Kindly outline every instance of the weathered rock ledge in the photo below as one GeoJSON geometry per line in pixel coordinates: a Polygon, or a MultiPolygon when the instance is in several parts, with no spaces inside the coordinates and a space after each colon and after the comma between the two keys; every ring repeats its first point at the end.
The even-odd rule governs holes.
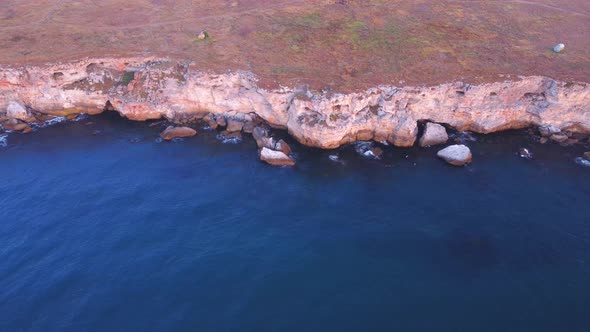
{"type": "Polygon", "coordinates": [[[126,58],[122,59],[90,59],[70,64],[54,64],[41,67],[0,67],[0,121],[17,125],[46,115],[67,116],[80,113],[97,114],[106,110],[119,112],[124,117],[139,121],[164,118],[181,124],[205,118],[215,124],[252,131],[252,121],[265,122],[273,127],[285,129],[304,145],[322,148],[335,148],[347,143],[362,140],[386,141],[396,146],[407,147],[414,145],[417,139],[419,122],[424,121],[445,124],[458,130],[485,133],[536,126],[548,127],[571,133],[590,133],[590,85],[586,83],[566,83],[543,77],[526,77],[519,80],[473,86],[458,82],[429,87],[409,87],[381,86],[357,93],[345,94],[311,92],[304,87],[268,91],[257,87],[255,75],[245,72],[215,74],[203,72],[192,64],[152,58],[126,58]]]}

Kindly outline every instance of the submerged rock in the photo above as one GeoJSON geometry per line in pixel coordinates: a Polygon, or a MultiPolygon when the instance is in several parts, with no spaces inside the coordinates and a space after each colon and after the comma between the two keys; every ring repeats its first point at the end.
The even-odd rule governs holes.
{"type": "Polygon", "coordinates": [[[419,141],[420,147],[425,147],[434,145],[443,144],[447,142],[449,138],[445,128],[441,125],[436,123],[431,123],[427,123],[423,134],[419,141]]]}
{"type": "Polygon", "coordinates": [[[590,161],[590,151],[586,152],[583,154],[583,158],[590,161]]]}
{"type": "Polygon", "coordinates": [[[383,151],[381,148],[374,146],[374,142],[358,142],[356,143],[355,144],[355,149],[357,153],[367,158],[374,159],[381,159],[382,155],[383,155],[383,151]]]}
{"type": "Polygon", "coordinates": [[[269,149],[270,148],[263,147],[259,153],[261,160],[271,165],[276,166],[291,166],[295,165],[295,161],[283,152],[269,149]]]}
{"type": "Polygon", "coordinates": [[[472,161],[472,154],[470,150],[467,146],[463,145],[452,145],[438,152],[437,156],[443,159],[448,163],[455,166],[462,166],[472,161]]]}
{"type": "Polygon", "coordinates": [[[196,130],[193,129],[188,127],[180,127],[168,126],[160,135],[160,137],[165,140],[169,141],[178,138],[191,137],[196,135],[197,134],[196,130]]]}
{"type": "Polygon", "coordinates": [[[458,133],[454,139],[455,143],[461,143],[470,142],[474,142],[478,140],[476,138],[471,131],[465,131],[463,132],[458,133]]]}
{"type": "Polygon", "coordinates": [[[217,138],[223,142],[223,143],[227,143],[236,144],[242,141],[242,136],[241,132],[234,132],[224,131],[217,135],[217,138]]]}

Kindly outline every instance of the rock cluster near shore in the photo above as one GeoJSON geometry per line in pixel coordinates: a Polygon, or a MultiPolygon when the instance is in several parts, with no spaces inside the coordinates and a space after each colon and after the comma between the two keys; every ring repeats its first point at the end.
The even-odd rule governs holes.
{"type": "MultiPolygon", "coordinates": [[[[419,142],[421,146],[444,144],[449,139],[444,126],[460,131],[487,133],[510,129],[538,127],[542,142],[550,140],[563,144],[586,142],[590,133],[590,85],[583,83],[560,82],[544,77],[527,77],[520,80],[474,85],[457,82],[430,87],[410,87],[380,86],[361,92],[346,94],[321,93],[309,91],[304,87],[294,89],[286,88],[270,91],[257,87],[255,76],[244,71],[218,75],[202,72],[193,64],[153,58],[126,58],[122,59],[93,59],[67,64],[59,64],[37,67],[0,68],[0,122],[5,129],[28,131],[31,123],[43,117],[62,116],[74,116],[79,113],[96,114],[106,111],[115,111],[128,119],[140,121],[164,118],[179,124],[188,124],[202,119],[212,128],[225,127],[227,135],[239,133],[253,133],[256,127],[262,125],[283,129],[304,145],[327,149],[335,148],[355,141],[379,141],[402,147],[413,146],[418,139],[419,123],[426,122],[425,131],[419,142]]],[[[276,142],[265,142],[259,148],[280,152],[290,158],[276,142]]],[[[264,156],[272,155],[265,150],[264,156]]]]}

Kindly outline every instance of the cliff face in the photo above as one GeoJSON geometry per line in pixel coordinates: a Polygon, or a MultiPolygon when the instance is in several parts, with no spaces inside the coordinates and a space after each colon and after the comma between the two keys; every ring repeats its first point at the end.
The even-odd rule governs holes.
{"type": "Polygon", "coordinates": [[[50,65],[39,67],[0,68],[0,117],[11,118],[5,111],[11,105],[21,105],[32,114],[66,115],[80,113],[97,114],[105,110],[113,110],[130,119],[139,121],[163,118],[178,122],[195,120],[211,114],[239,121],[260,118],[272,126],[285,129],[303,144],[321,148],[335,148],[343,144],[359,140],[387,141],[401,147],[413,146],[417,138],[419,121],[443,123],[462,131],[467,130],[484,133],[535,126],[550,126],[573,132],[590,133],[590,85],[583,83],[565,83],[542,77],[527,77],[516,81],[493,83],[474,86],[461,83],[452,83],[431,87],[407,87],[381,86],[361,92],[348,94],[314,93],[304,87],[268,91],[257,87],[255,76],[246,72],[218,74],[205,73],[189,64],[160,59],[125,58],[121,59],[91,59],[75,63],[50,65]]]}

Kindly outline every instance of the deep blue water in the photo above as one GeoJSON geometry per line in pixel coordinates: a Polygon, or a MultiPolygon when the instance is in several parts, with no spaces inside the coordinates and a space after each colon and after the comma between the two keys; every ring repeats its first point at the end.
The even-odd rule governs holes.
{"type": "Polygon", "coordinates": [[[29,135],[9,134],[8,145],[0,151],[0,331],[511,331],[590,331],[590,170],[572,162],[585,148],[535,144],[526,134],[517,132],[481,137],[471,144],[475,163],[465,168],[450,167],[435,157],[436,149],[386,149],[384,161],[363,160],[350,146],[339,152],[344,163],[335,163],[327,157],[335,151],[316,151],[293,144],[299,160],[295,168],[274,168],[259,162],[251,138],[237,145],[220,143],[212,132],[201,131],[196,138],[166,144],[155,139],[162,127],[125,121],[108,115],[41,129],[29,135]],[[535,160],[524,160],[514,154],[523,145],[535,152],[535,160]]]}

